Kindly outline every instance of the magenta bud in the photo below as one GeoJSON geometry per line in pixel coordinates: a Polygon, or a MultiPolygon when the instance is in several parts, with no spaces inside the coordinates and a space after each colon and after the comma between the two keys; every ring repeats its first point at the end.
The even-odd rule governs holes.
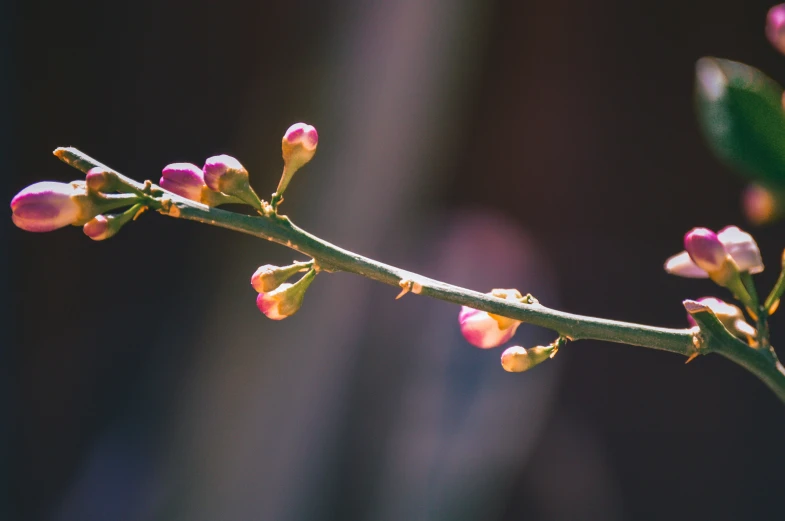
{"type": "MultiPolygon", "coordinates": [[[[746,271],[752,274],[761,273],[764,269],[758,245],[750,234],[741,230],[735,226],[727,226],[715,235],[726,252],[735,263],[739,271],[746,271]]],[[[705,267],[696,262],[690,252],[684,251],[671,257],[666,261],[665,270],[669,273],[683,277],[702,278],[713,277],[718,275],[716,270],[710,272],[705,267]]],[[[718,251],[711,235],[713,232],[704,228],[695,230],[703,230],[704,237],[709,236],[708,240],[716,251],[718,251]]],[[[685,244],[689,235],[692,231],[685,236],[685,244]]],[[[701,244],[705,244],[705,240],[701,239],[701,244]]]]}
{"type": "Polygon", "coordinates": [[[228,155],[224,154],[208,158],[205,162],[203,170],[204,181],[211,190],[221,192],[232,193],[231,186],[238,183],[238,178],[242,184],[243,179],[247,185],[248,181],[248,173],[241,163],[235,158],[228,155]]]}
{"type": "Polygon", "coordinates": [[[203,189],[206,185],[203,176],[203,171],[193,164],[189,163],[175,163],[166,166],[162,171],[162,176],[159,183],[161,187],[185,198],[198,202],[202,202],[202,195],[203,189]]]}
{"type": "Polygon", "coordinates": [[[306,269],[306,263],[296,263],[288,266],[281,267],[269,264],[259,267],[251,277],[251,285],[258,293],[267,293],[277,288],[292,276],[297,273],[306,269]]]}
{"type": "Polygon", "coordinates": [[[15,225],[27,231],[36,232],[46,232],[61,228],[79,221],[82,211],[81,205],[73,198],[84,190],[69,184],[53,182],[39,182],[29,186],[17,194],[11,202],[12,218],[15,225]]]}
{"type": "Polygon", "coordinates": [[[521,322],[512,320],[508,327],[501,328],[499,321],[486,312],[463,306],[459,314],[459,321],[461,332],[466,340],[471,344],[477,347],[485,349],[496,347],[506,342],[512,338],[521,322]]]}
{"type": "Polygon", "coordinates": [[[304,297],[306,291],[316,274],[315,270],[311,270],[298,281],[294,284],[286,283],[282,284],[272,291],[265,293],[260,293],[257,297],[256,301],[258,309],[269,318],[273,320],[281,320],[296,313],[301,307],[304,297]]]}
{"type": "Polygon", "coordinates": [[[281,197],[295,173],[313,158],[318,144],[318,134],[314,126],[303,123],[297,123],[289,127],[282,139],[282,155],[284,162],[284,169],[276,193],[276,197],[281,197]]]}
{"type": "Polygon", "coordinates": [[[304,162],[309,161],[313,156],[318,144],[318,135],[317,130],[313,126],[303,123],[296,123],[288,128],[282,140],[282,147],[283,157],[285,161],[292,160],[291,154],[303,154],[303,158],[307,158],[304,162]]]}
{"type": "Polygon", "coordinates": [[[84,225],[83,230],[86,235],[93,240],[99,241],[107,239],[113,235],[112,231],[109,225],[109,219],[103,215],[98,215],[84,225]]]}
{"type": "Polygon", "coordinates": [[[774,48],[775,47],[780,53],[785,53],[785,4],[780,4],[773,7],[769,10],[767,15],[765,32],[768,39],[774,48]]]}
{"type": "Polygon", "coordinates": [[[728,253],[723,245],[720,241],[716,233],[706,228],[694,228],[685,235],[684,240],[685,249],[696,265],[710,274],[717,272],[722,269],[728,257],[728,253]]]}
{"type": "Polygon", "coordinates": [[[88,189],[93,192],[97,192],[110,193],[116,191],[118,181],[117,177],[114,173],[106,171],[104,168],[98,167],[94,167],[87,172],[85,181],[88,189]]]}
{"type": "Polygon", "coordinates": [[[223,193],[234,197],[258,210],[262,209],[262,203],[258,196],[249,184],[249,175],[247,171],[237,159],[227,155],[208,157],[203,168],[204,180],[210,190],[223,193]]]}

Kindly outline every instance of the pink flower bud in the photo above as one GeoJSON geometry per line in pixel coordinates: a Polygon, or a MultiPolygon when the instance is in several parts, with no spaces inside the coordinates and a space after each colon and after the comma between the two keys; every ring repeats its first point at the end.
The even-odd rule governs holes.
{"type": "Polygon", "coordinates": [[[779,212],[777,201],[773,193],[761,185],[751,184],[743,191],[742,206],[746,218],[754,225],[761,225],[766,224],[772,221],[778,216],[779,212]]]}
{"type": "Polygon", "coordinates": [[[275,320],[281,320],[296,313],[300,308],[304,298],[305,292],[314,278],[316,274],[315,270],[311,270],[294,284],[286,283],[282,284],[272,291],[258,294],[256,302],[258,309],[269,318],[275,320]]]}
{"type": "Polygon", "coordinates": [[[87,172],[85,181],[88,189],[93,192],[99,192],[108,193],[116,191],[118,181],[117,177],[114,173],[106,171],[104,168],[98,167],[94,167],[87,172]]]}
{"type": "Polygon", "coordinates": [[[159,183],[162,188],[188,199],[198,202],[202,202],[202,196],[203,188],[206,186],[202,170],[195,165],[190,163],[175,163],[166,166],[162,171],[162,176],[159,183]]]}
{"type": "Polygon", "coordinates": [[[467,341],[474,346],[485,349],[496,347],[506,342],[512,338],[521,322],[513,320],[509,327],[501,328],[499,322],[486,312],[463,306],[459,314],[459,321],[461,332],[467,341]]]}
{"type": "Polygon", "coordinates": [[[685,249],[696,265],[705,271],[710,274],[721,270],[728,257],[728,253],[716,234],[712,231],[706,228],[695,228],[686,234],[684,240],[685,249]]]}
{"type": "Polygon", "coordinates": [[[221,192],[232,193],[232,187],[236,184],[248,183],[248,172],[238,160],[228,155],[222,155],[214,156],[207,159],[203,168],[204,181],[211,190],[221,192]]]}
{"type": "Polygon", "coordinates": [[[781,4],[773,7],[768,11],[765,30],[767,38],[774,47],[781,53],[785,53],[785,4],[781,4]]]}
{"type": "Polygon", "coordinates": [[[501,364],[505,371],[512,372],[523,372],[537,365],[550,357],[554,351],[554,346],[537,346],[527,350],[520,346],[512,346],[504,351],[501,356],[501,364]]]}
{"type": "Polygon", "coordinates": [[[316,130],[313,126],[302,123],[298,123],[289,127],[282,140],[282,156],[284,160],[284,169],[277,189],[273,199],[274,206],[282,196],[293,176],[300,168],[311,160],[315,153],[318,143],[318,134],[316,130]]]}
{"type": "Polygon", "coordinates": [[[264,293],[269,292],[277,288],[292,276],[297,273],[306,269],[308,265],[305,263],[296,263],[289,266],[281,267],[269,264],[259,267],[251,277],[251,285],[258,293],[264,293]]]}
{"type": "Polygon", "coordinates": [[[260,211],[262,207],[262,203],[258,196],[249,184],[249,175],[247,171],[237,159],[227,155],[208,157],[203,168],[204,181],[211,190],[232,196],[260,211]]]}
{"type": "Polygon", "coordinates": [[[104,240],[112,236],[109,224],[109,219],[103,215],[98,215],[84,225],[83,228],[84,233],[90,238],[97,241],[104,240]]]}
{"type": "Polygon", "coordinates": [[[39,182],[27,187],[16,195],[11,202],[12,218],[15,225],[27,231],[36,232],[48,232],[77,222],[82,212],[82,208],[73,196],[77,195],[84,190],[66,183],[48,182],[39,182]]]}
{"type": "Polygon", "coordinates": [[[298,168],[310,161],[314,155],[318,144],[318,134],[314,126],[303,123],[296,123],[288,128],[282,140],[282,153],[285,163],[291,164],[293,168],[298,168]]]}
{"type": "MultiPolygon", "coordinates": [[[[734,226],[728,226],[719,232],[716,237],[741,271],[747,271],[753,274],[761,273],[764,268],[758,247],[751,235],[734,226]]],[[[664,267],[667,272],[679,276],[695,278],[709,278],[709,273],[695,262],[694,262],[687,250],[669,258],[664,267]]]]}

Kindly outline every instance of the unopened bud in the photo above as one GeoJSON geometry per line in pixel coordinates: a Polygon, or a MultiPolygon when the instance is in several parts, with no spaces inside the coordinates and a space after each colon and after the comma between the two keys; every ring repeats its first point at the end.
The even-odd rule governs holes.
{"type": "Polygon", "coordinates": [[[496,347],[506,342],[512,338],[521,322],[513,320],[507,327],[501,327],[499,322],[493,316],[486,312],[463,306],[459,314],[459,322],[461,332],[466,340],[471,344],[477,347],[485,349],[496,347]]]}
{"type": "Polygon", "coordinates": [[[203,177],[203,171],[193,164],[189,163],[174,163],[166,166],[162,171],[162,176],[159,182],[161,187],[182,197],[198,202],[202,202],[202,194],[204,189],[207,186],[203,177]]]}
{"type": "Polygon", "coordinates": [[[27,187],[16,195],[11,202],[12,220],[17,227],[33,232],[46,232],[61,228],[77,222],[82,212],[82,208],[74,196],[80,193],[80,189],[69,184],[54,182],[39,182],[27,187]]]}
{"type": "Polygon", "coordinates": [[[314,126],[303,123],[296,123],[288,128],[282,140],[282,155],[284,162],[284,170],[273,200],[279,200],[283,194],[296,171],[309,162],[315,154],[318,143],[318,134],[314,126]]]}
{"type": "Polygon", "coordinates": [[[501,356],[501,363],[503,368],[509,372],[523,372],[551,357],[554,352],[555,346],[538,346],[526,349],[520,346],[512,346],[504,351],[501,356]]]}
{"type": "Polygon", "coordinates": [[[665,270],[669,273],[679,276],[697,278],[711,278],[716,281],[733,276],[735,263],[735,271],[748,272],[753,275],[762,272],[764,268],[758,246],[752,236],[735,226],[727,226],[715,235],[712,231],[704,228],[697,228],[685,235],[685,247],[689,241],[692,252],[684,251],[669,258],[665,264],[665,270]],[[731,262],[723,257],[722,248],[730,256],[731,262]],[[698,263],[692,256],[696,256],[702,261],[698,263]],[[717,247],[716,240],[720,243],[722,249],[717,247]],[[705,268],[710,267],[711,271],[705,268]]]}
{"type": "Polygon", "coordinates": [[[101,167],[94,167],[87,172],[85,182],[89,191],[96,192],[110,193],[115,192],[119,184],[119,180],[114,172],[108,171],[101,167]]]}
{"type": "Polygon", "coordinates": [[[258,293],[267,293],[277,288],[292,276],[306,268],[306,265],[302,263],[296,263],[289,266],[281,267],[270,264],[259,267],[251,277],[251,285],[258,293]]]}
{"type": "Polygon", "coordinates": [[[83,225],[83,230],[86,235],[93,240],[98,241],[107,239],[116,235],[123,226],[135,218],[140,213],[145,209],[139,204],[120,214],[104,215],[98,215],[83,225]]]}
{"type": "Polygon", "coordinates": [[[301,307],[305,293],[317,273],[312,269],[298,281],[294,284],[286,283],[281,284],[277,289],[266,293],[260,293],[256,300],[258,309],[269,318],[275,320],[281,320],[296,313],[301,307]]]}
{"type": "Polygon", "coordinates": [[[781,53],[785,53],[785,4],[781,4],[773,7],[768,11],[765,30],[767,38],[774,47],[781,53]]]}
{"type": "Polygon", "coordinates": [[[247,171],[239,161],[233,157],[224,154],[211,157],[206,160],[203,169],[204,182],[212,191],[224,193],[233,196],[257,209],[261,209],[261,201],[249,184],[249,175],[247,171]]]}
{"type": "Polygon", "coordinates": [[[687,233],[684,238],[685,249],[696,265],[711,275],[712,272],[716,272],[722,269],[728,257],[728,253],[723,245],[718,238],[716,233],[706,228],[695,228],[687,233]]]}
{"type": "Polygon", "coordinates": [[[103,215],[98,215],[84,225],[83,228],[84,233],[90,238],[97,241],[104,240],[112,236],[113,234],[109,226],[109,219],[103,215]]]}

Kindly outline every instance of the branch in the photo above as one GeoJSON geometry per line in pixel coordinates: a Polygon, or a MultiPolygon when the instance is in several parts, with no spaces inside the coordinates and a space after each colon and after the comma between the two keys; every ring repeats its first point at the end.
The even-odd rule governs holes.
{"type": "Polygon", "coordinates": [[[127,191],[147,196],[146,204],[164,214],[237,231],[275,242],[313,258],[322,270],[330,272],[341,271],[358,275],[422,295],[488,312],[550,329],[571,340],[592,339],[639,346],[671,352],[690,357],[715,351],[754,373],[785,403],[785,369],[767,352],[754,349],[734,337],[705,306],[687,307],[701,327],[700,334],[694,329],[670,329],[572,314],[548,308],[533,299],[528,303],[518,303],[445,283],[367,258],[341,248],[312,235],[296,226],[285,216],[279,215],[265,202],[260,216],[249,216],[210,207],[181,197],[148,182],[143,184],[126,177],[74,148],[58,148],[54,154],[67,164],[84,172],[98,166],[118,175],[127,191]]]}

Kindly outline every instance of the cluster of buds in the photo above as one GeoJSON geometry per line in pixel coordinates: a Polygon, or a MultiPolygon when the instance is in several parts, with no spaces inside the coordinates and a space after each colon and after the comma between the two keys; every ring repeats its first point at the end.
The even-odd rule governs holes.
{"type": "Polygon", "coordinates": [[[188,199],[210,206],[216,206],[228,203],[246,203],[257,209],[261,209],[261,203],[257,195],[250,186],[248,172],[235,158],[227,155],[219,155],[207,159],[202,169],[191,163],[174,163],[166,166],[163,170],[159,183],[162,188],[188,199]]]}
{"type": "Polygon", "coordinates": [[[305,263],[297,262],[289,266],[281,267],[270,265],[265,265],[258,268],[251,278],[251,285],[259,293],[256,300],[257,306],[264,315],[273,320],[281,320],[296,313],[301,307],[305,293],[316,275],[316,270],[313,266],[313,262],[305,263]],[[306,274],[293,284],[285,282],[298,272],[309,270],[306,274]]]}
{"type": "MultiPolygon", "coordinates": [[[[667,272],[680,276],[696,278],[709,278],[719,285],[728,288],[744,306],[741,308],[714,297],[704,297],[695,301],[685,301],[685,307],[690,311],[686,303],[693,302],[712,312],[730,334],[746,341],[753,348],[767,345],[768,326],[765,319],[776,311],[780,297],[785,289],[785,253],[783,257],[783,270],[776,285],[764,301],[759,301],[752,276],[764,270],[759,247],[751,235],[734,226],[729,226],[716,233],[705,228],[695,228],[686,234],[684,240],[685,250],[667,260],[665,267],[667,272]],[[758,329],[746,321],[743,309],[757,323],[758,329]]],[[[692,315],[688,313],[688,321],[693,328],[699,327],[692,315]]]]}
{"type": "Polygon", "coordinates": [[[104,194],[96,188],[106,186],[113,189],[111,174],[98,169],[91,169],[85,181],[74,181],[70,183],[48,182],[39,182],[27,187],[17,194],[11,201],[12,219],[15,225],[24,230],[34,232],[49,232],[69,225],[84,226],[85,233],[92,238],[103,239],[115,234],[128,219],[123,219],[111,222],[111,218],[102,214],[116,209],[135,205],[138,201],[137,196],[130,194],[104,194]]]}
{"type": "MultiPolygon", "coordinates": [[[[224,154],[208,158],[201,169],[192,163],[173,163],[164,168],[159,183],[161,187],[182,197],[211,206],[216,206],[227,203],[245,203],[260,211],[263,207],[262,202],[251,186],[247,169],[234,157],[224,154]]],[[[283,194],[295,173],[313,158],[318,144],[318,133],[313,126],[303,123],[298,123],[291,126],[286,132],[282,140],[282,153],[284,161],[284,169],[277,189],[272,198],[272,206],[276,207],[283,199],[283,194]]]]}
{"type": "MultiPolygon", "coordinates": [[[[459,322],[461,333],[470,344],[483,349],[488,349],[497,347],[511,340],[522,322],[514,319],[463,306],[459,313],[459,322]]],[[[562,338],[550,346],[537,346],[527,350],[520,346],[512,346],[504,351],[501,358],[502,365],[505,370],[511,372],[522,372],[555,355],[562,338]]],[[[517,289],[494,289],[488,294],[498,298],[518,303],[528,301],[532,297],[524,297],[517,289]]]]}
{"type": "Polygon", "coordinates": [[[754,307],[753,299],[740,277],[742,273],[755,274],[760,273],[764,268],[758,246],[751,235],[734,226],[729,226],[716,233],[706,228],[695,228],[686,234],[684,240],[685,251],[673,256],[666,261],[665,270],[669,273],[685,277],[700,278],[709,278],[716,283],[730,290],[736,298],[749,307],[754,307]]]}

